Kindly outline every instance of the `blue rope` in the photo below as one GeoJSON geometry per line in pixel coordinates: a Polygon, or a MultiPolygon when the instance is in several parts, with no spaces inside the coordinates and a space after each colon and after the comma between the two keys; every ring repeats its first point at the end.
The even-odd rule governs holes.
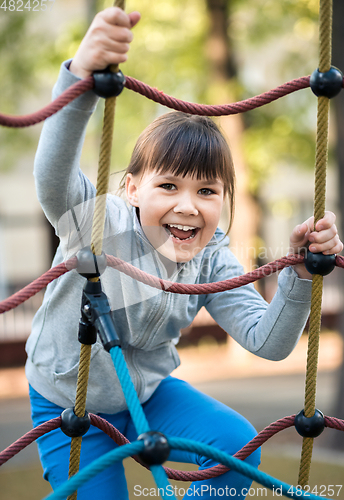
{"type": "Polygon", "coordinates": [[[127,405],[137,432],[139,435],[150,430],[146,417],[144,413],[131,378],[122,352],[121,347],[116,346],[110,349],[110,353],[126,400],[127,405]]]}
{"type": "MultiPolygon", "coordinates": [[[[168,441],[171,448],[189,451],[206,456],[250,478],[272,490],[281,489],[284,496],[291,497],[304,497],[310,500],[315,500],[323,498],[300,489],[279,480],[228,454],[208,445],[187,439],[177,438],[169,438],[168,441]]],[[[129,456],[136,455],[144,449],[144,444],[142,440],[116,448],[109,452],[87,466],[50,494],[45,500],[63,500],[92,478],[114,463],[129,456]]],[[[141,434],[150,430],[149,425],[145,416],[132,381],[121,349],[116,346],[111,349],[110,353],[133,421],[137,432],[141,434]]],[[[170,484],[162,466],[157,465],[150,468],[158,488],[159,494],[176,500],[170,489],[166,490],[170,484]]]]}
{"type": "Polygon", "coordinates": [[[64,500],[75,491],[90,479],[94,477],[99,473],[116,462],[120,461],[128,457],[136,454],[142,451],[144,447],[143,441],[134,441],[136,442],[121,446],[105,454],[85,467],[67,481],[58,487],[54,492],[47,496],[44,500],[64,500]]]}
{"type": "MultiPolygon", "coordinates": [[[[134,441],[136,442],[121,446],[105,454],[81,470],[61,485],[52,493],[45,497],[44,500],[64,500],[88,481],[107,468],[115,463],[120,461],[130,456],[136,455],[143,450],[144,446],[143,441],[134,441]]],[[[155,465],[156,466],[151,466],[151,471],[156,482],[159,494],[163,497],[166,495],[173,500],[177,500],[172,493],[171,487],[163,467],[155,465]],[[170,486],[168,490],[166,488],[170,486]]]]}
{"type": "Polygon", "coordinates": [[[158,487],[159,494],[162,493],[160,496],[164,497],[167,496],[172,499],[176,500],[175,496],[176,495],[172,494],[171,485],[164,469],[161,465],[155,465],[150,467],[150,470],[156,483],[158,487]]]}
{"type": "MultiPolygon", "coordinates": [[[[110,353],[126,400],[129,411],[137,432],[139,435],[150,430],[148,422],[144,413],[133,383],[126,363],[122,351],[120,347],[116,346],[110,349],[110,353]]],[[[166,487],[170,485],[165,472],[162,466],[152,466],[151,471],[159,491],[163,492],[164,496],[167,492],[166,487]]],[[[169,494],[169,497],[176,500],[174,495],[169,494]]]]}
{"type": "Polygon", "coordinates": [[[236,471],[275,491],[277,488],[281,488],[283,495],[293,498],[293,499],[303,497],[309,500],[314,500],[327,497],[320,497],[295,487],[279,480],[257,469],[249,464],[211,446],[188,439],[168,437],[168,441],[171,448],[182,450],[191,451],[213,459],[218,462],[225,465],[231,469],[236,471]]]}
{"type": "MultiPolygon", "coordinates": [[[[168,438],[169,444],[172,448],[189,451],[206,456],[250,478],[272,490],[281,489],[284,496],[294,498],[305,498],[311,500],[317,500],[327,498],[315,495],[300,489],[281,481],[230,455],[211,446],[186,439],[178,438],[168,438]]],[[[63,500],[92,478],[114,463],[136,454],[142,451],[144,447],[143,441],[134,441],[136,442],[121,446],[107,453],[90,464],[73,476],[65,483],[57,488],[54,492],[47,496],[44,500],[63,500]]],[[[171,486],[166,476],[164,469],[160,466],[152,466],[151,471],[157,484],[159,494],[164,497],[165,495],[175,500],[175,496],[172,493],[173,489],[166,487],[171,486]]]]}

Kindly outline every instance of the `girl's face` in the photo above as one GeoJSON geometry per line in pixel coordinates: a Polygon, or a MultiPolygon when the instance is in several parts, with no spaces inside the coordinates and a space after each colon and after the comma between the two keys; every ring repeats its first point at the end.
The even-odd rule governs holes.
{"type": "Polygon", "coordinates": [[[165,257],[174,262],[185,262],[189,261],[206,246],[213,236],[218,225],[224,200],[224,183],[220,180],[210,181],[197,179],[189,176],[183,177],[173,175],[168,173],[160,174],[150,170],[145,172],[143,176],[128,174],[126,181],[126,192],[130,204],[139,208],[141,225],[146,236],[155,249],[165,257]]]}

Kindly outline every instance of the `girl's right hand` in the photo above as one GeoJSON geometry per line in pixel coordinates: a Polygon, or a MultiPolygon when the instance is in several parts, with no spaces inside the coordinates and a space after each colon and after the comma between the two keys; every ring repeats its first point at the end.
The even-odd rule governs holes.
{"type": "Polygon", "coordinates": [[[122,63],[127,60],[127,53],[129,49],[129,45],[133,38],[131,30],[140,20],[140,15],[137,11],[127,14],[121,9],[117,7],[111,7],[102,11],[96,15],[81,43],[69,68],[71,72],[80,78],[86,78],[91,75],[97,70],[104,70],[108,65],[122,63]]]}

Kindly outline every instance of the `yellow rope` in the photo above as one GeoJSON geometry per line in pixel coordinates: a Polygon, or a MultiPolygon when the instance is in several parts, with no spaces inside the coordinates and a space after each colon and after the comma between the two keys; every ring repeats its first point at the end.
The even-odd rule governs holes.
{"type": "MultiPolygon", "coordinates": [[[[104,229],[106,210],[106,196],[108,191],[110,172],[111,156],[116,97],[110,97],[105,100],[103,127],[99,157],[99,161],[97,181],[95,206],[92,229],[91,242],[91,247],[93,254],[100,255],[102,251],[104,229]]],[[[87,390],[90,364],[91,354],[91,346],[82,344],[80,352],[80,357],[77,384],[75,408],[74,410],[76,415],[81,417],[85,415],[87,390]]],[[[69,477],[77,473],[79,469],[82,437],[72,438],[71,447],[69,469],[69,477]]],[[[124,10],[125,6],[125,0],[116,0],[114,5],[124,10]]],[[[77,492],[75,492],[67,498],[73,500],[77,500],[77,492]]],[[[112,72],[118,72],[118,65],[112,65],[110,68],[112,72]]],[[[99,279],[95,277],[95,282],[99,279]]]]}
{"type": "MultiPolygon", "coordinates": [[[[321,317],[321,310],[322,288],[323,277],[319,275],[313,275],[312,284],[312,295],[308,346],[307,363],[304,412],[306,417],[314,416],[315,410],[316,389],[318,358],[321,317]]],[[[309,478],[313,446],[313,438],[303,438],[302,452],[301,457],[299,472],[298,484],[304,487],[308,484],[309,478]]]]}
{"type": "MultiPolygon", "coordinates": [[[[76,398],[74,410],[76,416],[81,417],[85,416],[88,380],[91,354],[91,345],[81,344],[79,364],[77,383],[76,398]]],[[[69,477],[70,477],[77,473],[79,469],[82,437],[72,438],[69,465],[69,477]]],[[[77,496],[77,492],[75,492],[67,498],[69,500],[76,500],[77,496]]]]}
{"type": "MultiPolygon", "coordinates": [[[[322,299],[323,277],[319,275],[312,275],[312,291],[310,321],[308,345],[304,412],[306,417],[312,417],[315,412],[316,386],[321,320],[321,305],[322,299]]],[[[328,152],[328,143],[329,99],[321,96],[318,100],[317,128],[315,172],[314,217],[314,224],[324,216],[325,210],[326,175],[328,152]]],[[[319,16],[319,72],[327,72],[331,66],[332,15],[332,0],[321,0],[319,16]]],[[[309,483],[309,478],[314,438],[303,438],[302,451],[299,472],[298,484],[304,488],[309,483]]]]}
{"type": "MultiPolygon", "coordinates": [[[[71,446],[70,454],[69,469],[69,477],[70,477],[78,472],[80,463],[80,457],[82,437],[77,437],[72,439],[71,446]]],[[[77,498],[77,491],[75,491],[75,492],[68,496],[68,500],[76,500],[77,498]]]]}
{"type": "Polygon", "coordinates": [[[111,155],[114,120],[116,97],[106,98],[105,103],[103,129],[100,149],[98,174],[97,183],[97,193],[93,221],[91,243],[92,252],[96,255],[100,255],[102,250],[102,245],[106,208],[106,197],[108,190],[110,171],[111,155]]]}

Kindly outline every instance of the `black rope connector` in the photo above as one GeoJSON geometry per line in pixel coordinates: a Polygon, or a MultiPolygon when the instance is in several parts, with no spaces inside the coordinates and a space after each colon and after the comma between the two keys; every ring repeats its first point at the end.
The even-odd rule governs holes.
{"type": "Polygon", "coordinates": [[[336,258],[335,254],[331,255],[325,255],[322,253],[313,253],[308,250],[305,256],[304,262],[307,270],[309,273],[314,274],[325,276],[331,273],[335,267],[336,263],[336,258]]]}
{"type": "MultiPolygon", "coordinates": [[[[116,331],[113,320],[109,303],[106,295],[102,290],[100,279],[98,282],[88,280],[83,289],[81,312],[82,312],[80,321],[89,326],[94,326],[95,330],[98,334],[105,350],[109,352],[111,348],[116,346],[120,347],[121,343],[116,331]]],[[[87,342],[85,343],[89,344],[92,342],[87,342]]]]}
{"type": "Polygon", "coordinates": [[[115,97],[119,95],[122,91],[126,82],[125,78],[123,74],[120,70],[117,72],[113,72],[108,68],[102,71],[94,71],[93,76],[95,85],[93,90],[98,96],[104,98],[115,97]]]}
{"type": "Polygon", "coordinates": [[[315,414],[311,417],[306,417],[304,414],[304,410],[301,410],[295,417],[294,424],[297,431],[302,437],[306,437],[313,438],[318,437],[323,431],[325,427],[325,419],[323,413],[319,410],[315,408],[315,414]]]}
{"type": "Polygon", "coordinates": [[[94,324],[89,322],[87,314],[89,309],[90,305],[86,303],[82,305],[81,312],[81,317],[79,321],[78,340],[81,344],[88,345],[92,345],[96,343],[97,339],[97,329],[94,324]]]}
{"type": "Polygon", "coordinates": [[[170,453],[170,448],[167,439],[164,434],[156,431],[149,431],[142,434],[138,437],[138,440],[143,440],[144,444],[144,449],[138,455],[141,461],[147,466],[156,465],[160,465],[165,462],[168,458],[170,453]]]}
{"type": "Polygon", "coordinates": [[[90,246],[85,247],[78,252],[76,256],[78,261],[78,265],[76,269],[79,274],[84,277],[88,279],[99,277],[106,269],[107,265],[107,261],[105,253],[103,252],[99,255],[94,255],[90,246]]]}
{"type": "Polygon", "coordinates": [[[339,94],[343,86],[343,74],[337,67],[331,66],[330,70],[326,72],[322,73],[318,69],[313,72],[310,78],[310,86],[313,92],[317,97],[322,96],[326,97],[330,99],[334,97],[339,94]]]}
{"type": "Polygon", "coordinates": [[[88,413],[89,412],[85,412],[85,416],[81,417],[76,416],[74,412],[74,408],[67,408],[62,412],[61,417],[62,421],[61,422],[61,429],[64,434],[72,438],[80,437],[86,434],[90,427],[91,423],[90,417],[88,413]]]}

